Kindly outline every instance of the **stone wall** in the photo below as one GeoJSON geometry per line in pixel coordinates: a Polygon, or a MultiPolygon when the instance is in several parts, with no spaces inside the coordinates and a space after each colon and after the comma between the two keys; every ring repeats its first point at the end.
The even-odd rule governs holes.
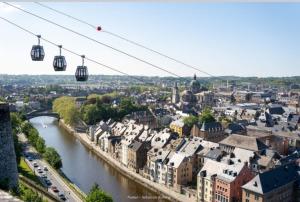
{"type": "Polygon", "coordinates": [[[0,103],[0,182],[3,182],[2,183],[6,180],[8,180],[9,186],[10,188],[15,187],[17,186],[18,182],[18,175],[16,157],[14,146],[12,131],[10,117],[9,105],[5,103],[0,103]]]}

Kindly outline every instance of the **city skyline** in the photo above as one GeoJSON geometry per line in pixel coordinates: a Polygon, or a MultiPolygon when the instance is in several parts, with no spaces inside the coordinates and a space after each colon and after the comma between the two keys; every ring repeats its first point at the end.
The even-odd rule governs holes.
{"type": "MultiPolygon", "coordinates": [[[[300,17],[300,6],[295,4],[209,4],[191,3],[187,4],[169,3],[44,3],[47,5],[92,23],[101,26],[105,29],[121,35],[187,63],[216,76],[228,75],[241,76],[257,76],[261,77],[274,76],[294,76],[299,75],[300,71],[298,67],[300,62],[296,55],[300,50],[300,42],[298,38],[300,31],[295,25],[300,17]]],[[[171,76],[166,73],[106,48],[93,43],[14,9],[9,9],[1,4],[0,15],[44,37],[79,53],[84,54],[99,61],[132,75],[159,76],[171,76]]],[[[37,43],[37,39],[25,33],[3,21],[0,21],[0,26],[4,28],[0,34],[0,53],[4,58],[0,63],[0,74],[62,74],[54,72],[52,65],[53,56],[58,54],[58,48],[42,42],[46,51],[45,62],[32,62],[29,54],[32,45],[37,43]]],[[[106,43],[160,66],[181,76],[190,76],[196,73],[198,77],[207,76],[194,70],[190,69],[147,51],[95,30],[32,3],[18,3],[19,6],[45,17],[106,43]]],[[[77,65],[81,65],[81,58],[68,54],[63,51],[68,63],[67,71],[63,74],[74,74],[77,65]]],[[[116,73],[86,61],[90,74],[116,74],[116,73]]]]}

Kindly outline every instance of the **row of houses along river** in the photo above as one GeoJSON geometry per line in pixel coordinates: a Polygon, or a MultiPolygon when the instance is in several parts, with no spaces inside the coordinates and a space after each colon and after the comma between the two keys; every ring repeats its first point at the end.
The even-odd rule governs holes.
{"type": "Polygon", "coordinates": [[[80,189],[86,193],[88,192],[94,183],[98,183],[100,187],[111,195],[115,201],[119,202],[134,201],[134,197],[138,201],[142,201],[140,196],[149,196],[147,201],[151,201],[149,198],[153,198],[157,197],[156,194],[145,188],[132,180],[129,179],[102,160],[83,145],[72,135],[68,133],[63,129],[59,127],[56,119],[51,117],[37,117],[30,120],[34,127],[38,130],[40,134],[45,140],[47,145],[55,148],[61,156],[63,164],[62,170],[69,179],[77,185],[80,189]]]}

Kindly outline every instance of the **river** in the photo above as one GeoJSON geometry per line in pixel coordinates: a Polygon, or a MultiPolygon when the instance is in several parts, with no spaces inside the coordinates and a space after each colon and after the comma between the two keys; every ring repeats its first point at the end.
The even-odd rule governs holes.
{"type": "Polygon", "coordinates": [[[63,164],[62,170],[69,179],[77,185],[80,189],[86,193],[88,193],[93,184],[97,183],[102,189],[110,194],[116,202],[138,201],[143,201],[141,197],[145,196],[149,197],[148,202],[153,200],[149,200],[149,198],[155,198],[157,195],[144,187],[122,175],[112,167],[90,151],[74,137],[58,126],[57,120],[51,117],[39,117],[29,120],[38,131],[45,140],[47,145],[55,148],[61,156],[63,164]],[[132,198],[137,197],[136,200],[132,198]]]}

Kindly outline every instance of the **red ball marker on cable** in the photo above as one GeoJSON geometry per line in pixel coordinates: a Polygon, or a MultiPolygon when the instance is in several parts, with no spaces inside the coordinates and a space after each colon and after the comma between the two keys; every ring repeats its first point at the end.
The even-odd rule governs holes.
{"type": "Polygon", "coordinates": [[[97,31],[101,31],[102,30],[101,26],[98,26],[97,29],[97,31]]]}

